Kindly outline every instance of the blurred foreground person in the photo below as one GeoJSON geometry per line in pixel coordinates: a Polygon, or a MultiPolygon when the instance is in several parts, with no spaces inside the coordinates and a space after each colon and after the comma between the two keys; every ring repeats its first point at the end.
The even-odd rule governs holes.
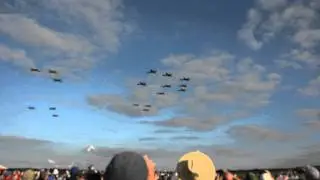
{"type": "Polygon", "coordinates": [[[11,180],[11,178],[12,172],[8,171],[5,171],[3,174],[3,179],[6,180],[11,180]]]}
{"type": "Polygon", "coordinates": [[[155,165],[151,159],[150,160],[148,156],[143,156],[137,153],[133,152],[121,152],[123,153],[116,154],[112,159],[106,168],[104,175],[104,180],[154,180],[155,178],[155,165]]]}
{"type": "Polygon", "coordinates": [[[309,180],[320,180],[320,174],[318,170],[319,169],[317,169],[314,167],[310,165],[307,165],[304,169],[306,179],[309,180]]]}
{"type": "Polygon", "coordinates": [[[101,176],[100,173],[92,172],[88,172],[88,174],[86,176],[86,180],[101,180],[101,176]]]}
{"type": "Polygon", "coordinates": [[[215,180],[216,176],[216,170],[215,166],[213,162],[209,156],[199,151],[194,151],[196,152],[190,152],[182,156],[178,162],[176,169],[178,177],[179,180],[215,180]]]}
{"type": "Polygon", "coordinates": [[[34,180],[35,178],[35,174],[32,170],[29,170],[25,171],[21,179],[24,180],[34,180]]]}
{"type": "Polygon", "coordinates": [[[154,162],[146,155],[143,156],[143,157],[147,166],[148,174],[148,176],[147,180],[157,180],[156,177],[157,179],[156,170],[156,166],[154,162]]]}
{"type": "Polygon", "coordinates": [[[250,172],[249,173],[248,172],[243,180],[259,180],[258,175],[257,177],[254,173],[250,172]]]}
{"type": "Polygon", "coordinates": [[[260,179],[261,180],[274,180],[274,179],[271,173],[269,172],[271,171],[266,170],[261,174],[260,179]]]}
{"type": "Polygon", "coordinates": [[[223,178],[221,179],[226,180],[240,180],[237,176],[237,175],[230,173],[232,172],[226,171],[225,171],[223,175],[223,178]]]}
{"type": "Polygon", "coordinates": [[[80,168],[75,166],[71,168],[70,176],[69,180],[84,180],[85,178],[83,172],[79,169],[80,168]]]}
{"type": "Polygon", "coordinates": [[[39,174],[39,176],[37,180],[48,180],[49,173],[47,171],[43,170],[41,170],[39,174]]]}

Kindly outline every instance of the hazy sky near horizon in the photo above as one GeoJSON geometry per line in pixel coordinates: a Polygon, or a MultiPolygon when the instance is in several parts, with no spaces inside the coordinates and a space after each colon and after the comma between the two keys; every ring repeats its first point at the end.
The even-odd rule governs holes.
{"type": "Polygon", "coordinates": [[[59,164],[67,164],[76,159],[80,162],[92,161],[103,166],[107,163],[103,159],[122,149],[134,149],[151,154],[160,167],[173,166],[176,159],[188,150],[200,149],[212,156],[218,167],[243,168],[284,166],[318,162],[313,156],[320,153],[318,147],[320,136],[320,50],[320,3],[316,0],[244,0],[240,2],[233,0],[198,1],[190,0],[165,0],[159,1],[137,0],[5,0],[0,2],[0,115],[0,154],[6,154],[0,160],[9,166],[29,164],[36,166],[48,166],[46,159],[54,159],[59,164]],[[83,153],[82,149],[90,143],[98,148],[95,154],[83,153]],[[186,92],[177,91],[182,83],[187,85],[186,92]],[[144,105],[152,105],[149,112],[142,111],[144,105]],[[157,69],[157,74],[146,74],[151,69],[157,69]],[[171,72],[173,77],[163,77],[164,72],[171,72]],[[62,78],[62,83],[54,82],[51,78],[62,78]],[[148,83],[145,87],[136,85],[140,81],[148,83]],[[58,75],[48,73],[49,69],[57,70],[58,75]],[[37,68],[42,72],[31,72],[29,68],[37,68]],[[189,77],[190,81],[179,81],[184,77],[189,77]],[[160,87],[170,83],[170,88],[160,87]],[[36,109],[28,110],[29,105],[36,109]],[[166,92],[158,96],[157,92],[166,92]],[[60,117],[51,117],[54,113],[60,117]],[[57,107],[54,111],[49,107],[57,107]]]}

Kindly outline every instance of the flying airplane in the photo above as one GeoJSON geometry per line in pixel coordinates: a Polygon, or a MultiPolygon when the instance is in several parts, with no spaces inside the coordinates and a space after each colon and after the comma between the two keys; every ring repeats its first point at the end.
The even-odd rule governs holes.
{"type": "Polygon", "coordinates": [[[171,85],[167,84],[160,86],[163,88],[171,88],[171,85]]]}
{"type": "Polygon", "coordinates": [[[168,77],[172,77],[172,73],[169,73],[167,72],[165,73],[161,76],[168,77]]]}
{"type": "Polygon", "coordinates": [[[184,77],[179,80],[181,81],[190,81],[190,78],[188,77],[184,77]]]}
{"type": "Polygon", "coordinates": [[[62,80],[61,79],[53,78],[54,83],[55,82],[59,82],[62,83],[62,80]]]}
{"type": "Polygon", "coordinates": [[[145,86],[148,84],[145,82],[141,82],[141,81],[136,85],[145,86]]]}
{"type": "Polygon", "coordinates": [[[40,70],[36,68],[31,68],[30,71],[33,72],[40,72],[40,70]]]}
{"type": "Polygon", "coordinates": [[[47,71],[51,74],[56,74],[59,73],[55,70],[50,69],[47,71]]]}
{"type": "Polygon", "coordinates": [[[157,95],[165,95],[165,93],[163,92],[157,92],[157,95]]]}
{"type": "Polygon", "coordinates": [[[56,110],[56,107],[50,107],[49,110],[56,110]]]}
{"type": "Polygon", "coordinates": [[[31,106],[28,106],[28,109],[31,110],[35,110],[35,107],[31,106]]]}
{"type": "Polygon", "coordinates": [[[53,114],[52,117],[56,117],[55,118],[60,116],[56,114],[53,114]]]}
{"type": "Polygon", "coordinates": [[[157,70],[153,69],[151,69],[146,73],[151,74],[156,74],[157,72],[157,70]]]}
{"type": "Polygon", "coordinates": [[[138,104],[133,104],[133,106],[137,106],[136,107],[140,105],[138,104]]]}
{"type": "Polygon", "coordinates": [[[184,92],[187,90],[185,88],[181,88],[177,91],[184,92]]]}
{"type": "Polygon", "coordinates": [[[145,105],[144,107],[151,108],[153,106],[149,105],[145,105]]]}
{"type": "Polygon", "coordinates": [[[142,111],[149,112],[151,110],[147,109],[143,109],[142,111]]]}
{"type": "Polygon", "coordinates": [[[182,84],[178,86],[182,88],[187,88],[187,85],[186,84],[182,84]]]}

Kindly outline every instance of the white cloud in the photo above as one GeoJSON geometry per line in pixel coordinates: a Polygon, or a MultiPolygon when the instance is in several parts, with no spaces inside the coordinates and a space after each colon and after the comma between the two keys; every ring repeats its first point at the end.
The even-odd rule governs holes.
{"type": "Polygon", "coordinates": [[[188,56],[188,54],[186,55],[182,55],[178,56],[178,57],[174,55],[170,55],[170,56],[162,60],[162,63],[167,66],[179,67],[179,66],[188,61],[189,61],[189,60],[194,58],[194,56],[190,54],[188,56]]]}
{"type": "Polygon", "coordinates": [[[306,87],[302,88],[299,89],[299,92],[303,94],[308,96],[312,96],[317,97],[315,96],[320,96],[320,76],[315,79],[310,81],[309,81],[308,85],[306,87]]]}
{"type": "Polygon", "coordinates": [[[250,9],[248,12],[247,17],[247,21],[243,26],[238,32],[238,36],[240,40],[243,40],[250,48],[254,50],[258,50],[263,46],[263,42],[257,40],[255,32],[261,22],[262,18],[261,16],[262,16],[258,10],[254,9],[250,9]]]}
{"type": "Polygon", "coordinates": [[[229,53],[220,51],[215,51],[207,56],[184,55],[171,55],[161,61],[166,67],[166,71],[173,73],[173,78],[168,78],[162,77],[161,74],[148,76],[146,81],[149,85],[146,87],[139,87],[136,85],[139,79],[135,79],[129,87],[129,94],[125,96],[111,94],[103,95],[93,95],[89,97],[89,101],[93,105],[99,106],[100,103],[106,107],[110,103],[109,110],[132,116],[143,115],[140,109],[132,106],[133,103],[147,104],[151,103],[155,111],[151,111],[150,115],[156,115],[160,110],[171,109],[177,109],[179,114],[185,115],[186,118],[177,117],[163,122],[154,123],[161,126],[165,125],[177,127],[184,127],[196,130],[204,129],[209,130],[214,129],[217,125],[241,118],[248,117],[250,110],[257,109],[266,106],[271,102],[271,98],[281,81],[281,76],[275,73],[269,73],[262,65],[256,64],[251,58],[238,59],[233,55],[229,53]],[[189,87],[186,93],[177,92],[177,86],[181,77],[190,77],[191,81],[187,83],[189,87]],[[226,110],[231,110],[235,116],[229,116],[221,113],[226,110]],[[161,84],[172,84],[172,88],[166,89],[161,88],[161,84]],[[168,95],[160,96],[155,94],[160,91],[165,91],[168,95]],[[112,97],[114,99],[116,95],[116,100],[104,99],[104,97],[112,97]],[[99,103],[92,103],[93,96],[99,103]],[[137,113],[131,113],[132,110],[137,113]],[[205,126],[206,123],[211,125],[205,126]],[[123,106],[116,106],[119,104],[123,106]],[[129,112],[127,108],[131,109],[129,112]]]}
{"type": "Polygon", "coordinates": [[[275,35],[280,33],[289,28],[293,28],[290,32],[296,33],[295,32],[300,30],[301,29],[309,28],[310,26],[317,18],[316,12],[312,9],[303,5],[299,4],[291,4],[280,10],[273,10],[265,14],[266,17],[264,21],[261,21],[261,28],[257,29],[257,31],[261,32],[265,36],[271,33],[273,38],[275,35]]]}
{"type": "Polygon", "coordinates": [[[0,32],[7,34],[11,37],[16,40],[27,44],[28,45],[34,45],[38,47],[46,47],[53,48],[61,50],[68,52],[69,51],[81,52],[86,51],[90,48],[90,44],[84,40],[81,40],[81,37],[76,37],[75,35],[63,33],[60,33],[46,27],[39,25],[35,20],[16,14],[2,14],[0,17],[0,32]]]}
{"type": "Polygon", "coordinates": [[[316,54],[316,50],[296,49],[292,49],[290,52],[282,55],[281,58],[290,60],[285,60],[291,63],[298,63],[302,65],[302,67],[304,67],[306,66],[312,69],[312,68],[316,68],[320,63],[319,59],[318,61],[319,56],[320,55],[316,54]]]}
{"type": "Polygon", "coordinates": [[[105,60],[108,55],[117,51],[121,44],[121,37],[127,33],[132,31],[132,27],[130,23],[126,21],[122,12],[124,7],[120,0],[93,0],[89,1],[83,0],[46,0],[37,2],[21,1],[11,8],[12,13],[0,14],[0,33],[9,37],[14,41],[18,43],[19,47],[28,53],[31,57],[35,56],[37,61],[46,61],[38,64],[46,64],[44,68],[53,67],[62,71],[60,74],[70,77],[77,77],[78,72],[92,68],[101,59],[105,60]],[[42,16],[40,12],[46,12],[46,16],[42,16]],[[12,12],[24,12],[18,14],[12,12]]]}
{"type": "Polygon", "coordinates": [[[183,128],[187,128],[196,131],[210,131],[216,128],[217,125],[226,120],[224,117],[214,117],[206,119],[203,119],[191,117],[176,117],[178,118],[173,118],[168,120],[162,121],[151,122],[147,121],[143,121],[143,123],[148,123],[153,124],[159,126],[166,127],[183,128]]]}
{"type": "Polygon", "coordinates": [[[302,28],[310,28],[311,23],[315,21],[317,17],[317,15],[315,11],[309,7],[305,6],[301,4],[295,5],[297,4],[292,4],[283,10],[282,15],[282,20],[289,24],[287,24],[287,26],[297,28],[297,30],[300,30],[302,28]]]}
{"type": "Polygon", "coordinates": [[[314,119],[315,119],[320,117],[320,109],[310,108],[308,109],[301,109],[297,110],[296,114],[297,113],[300,116],[305,118],[314,119]]]}
{"type": "Polygon", "coordinates": [[[276,141],[274,142],[293,140],[295,136],[292,134],[281,132],[273,129],[269,129],[261,126],[253,125],[244,125],[242,126],[234,126],[230,128],[227,132],[236,139],[247,141],[253,141],[256,143],[261,142],[265,143],[267,141],[276,141]]]}
{"type": "Polygon", "coordinates": [[[121,0],[94,0],[90,1],[82,0],[47,0],[44,4],[45,8],[52,9],[58,12],[61,16],[66,17],[66,21],[68,21],[68,23],[72,23],[72,21],[84,23],[83,28],[88,30],[92,36],[90,37],[93,43],[103,47],[107,50],[116,51],[120,44],[120,34],[128,32],[133,28],[123,19],[123,15],[122,11],[124,7],[121,0]]]}
{"type": "Polygon", "coordinates": [[[314,129],[318,131],[320,128],[320,109],[318,108],[306,108],[304,109],[298,109],[296,112],[297,115],[302,118],[303,119],[301,119],[303,123],[301,123],[311,129],[314,129]]]}
{"type": "Polygon", "coordinates": [[[317,17],[316,12],[312,9],[303,5],[299,4],[291,4],[280,10],[274,9],[270,10],[270,12],[266,13],[266,17],[264,21],[261,22],[261,27],[255,31],[261,33],[264,38],[265,43],[281,33],[285,31],[286,35],[293,36],[301,30],[310,29],[310,25],[316,21],[317,17]],[[286,33],[290,32],[290,34],[286,33]]]}
{"type": "Polygon", "coordinates": [[[308,1],[311,3],[303,3],[299,1],[296,2],[283,0],[257,0],[256,6],[248,10],[248,14],[247,20],[244,24],[242,29],[238,33],[238,37],[240,37],[249,48],[256,50],[260,49],[263,44],[269,42],[278,35],[281,35],[289,43],[288,47],[295,47],[295,56],[290,51],[291,56],[287,56],[287,60],[282,57],[275,63],[282,68],[287,67],[291,67],[295,69],[299,69],[305,65],[309,67],[314,67],[315,64],[319,64],[317,61],[319,54],[316,50],[320,45],[320,32],[317,26],[320,17],[317,11],[318,3],[315,1],[308,1]],[[257,40],[257,36],[262,36],[262,41],[257,40]],[[297,62],[290,62],[296,60],[301,61],[298,65],[297,62]],[[250,14],[256,14],[255,18],[250,16],[250,14]]]}
{"type": "Polygon", "coordinates": [[[293,61],[283,60],[276,60],[275,62],[278,67],[283,68],[289,68],[298,69],[302,69],[302,66],[298,63],[293,61]]]}
{"type": "Polygon", "coordinates": [[[6,61],[7,62],[11,62],[19,66],[26,67],[31,68],[29,67],[34,67],[34,65],[33,60],[29,58],[24,50],[18,49],[13,49],[6,46],[2,44],[0,44],[0,60],[6,61]]]}
{"type": "Polygon", "coordinates": [[[320,41],[320,29],[308,29],[306,30],[301,30],[294,35],[293,39],[296,43],[300,44],[303,48],[312,48],[318,45],[320,41]]]}
{"type": "Polygon", "coordinates": [[[319,129],[320,131],[320,121],[318,120],[311,120],[304,123],[304,124],[312,129],[314,129],[318,131],[319,129]]]}
{"type": "Polygon", "coordinates": [[[143,103],[139,102],[139,105],[140,103],[142,107],[136,107],[132,105],[138,102],[136,102],[128,100],[127,99],[120,96],[112,95],[93,95],[88,97],[88,100],[89,104],[103,109],[107,109],[118,113],[123,114],[130,116],[136,117],[147,116],[155,115],[157,113],[158,109],[155,107],[150,108],[150,112],[146,112],[142,111],[144,109],[143,105],[149,105],[149,102],[143,103]]]}
{"type": "Polygon", "coordinates": [[[316,0],[311,0],[310,3],[310,7],[312,7],[314,9],[320,9],[320,1],[316,0]]]}

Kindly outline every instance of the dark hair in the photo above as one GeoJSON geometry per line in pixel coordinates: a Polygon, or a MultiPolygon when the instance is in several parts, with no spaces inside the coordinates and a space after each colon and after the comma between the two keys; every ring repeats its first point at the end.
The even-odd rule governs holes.
{"type": "Polygon", "coordinates": [[[101,175],[97,173],[89,173],[88,175],[87,173],[86,179],[89,180],[101,180],[101,175]]]}
{"type": "Polygon", "coordinates": [[[107,180],[147,180],[148,176],[148,168],[146,163],[142,155],[134,152],[124,152],[117,154],[112,158],[110,162],[107,166],[104,173],[104,179],[107,180]]]}
{"type": "Polygon", "coordinates": [[[217,175],[222,176],[224,174],[223,170],[218,170],[216,171],[217,175]]]}

